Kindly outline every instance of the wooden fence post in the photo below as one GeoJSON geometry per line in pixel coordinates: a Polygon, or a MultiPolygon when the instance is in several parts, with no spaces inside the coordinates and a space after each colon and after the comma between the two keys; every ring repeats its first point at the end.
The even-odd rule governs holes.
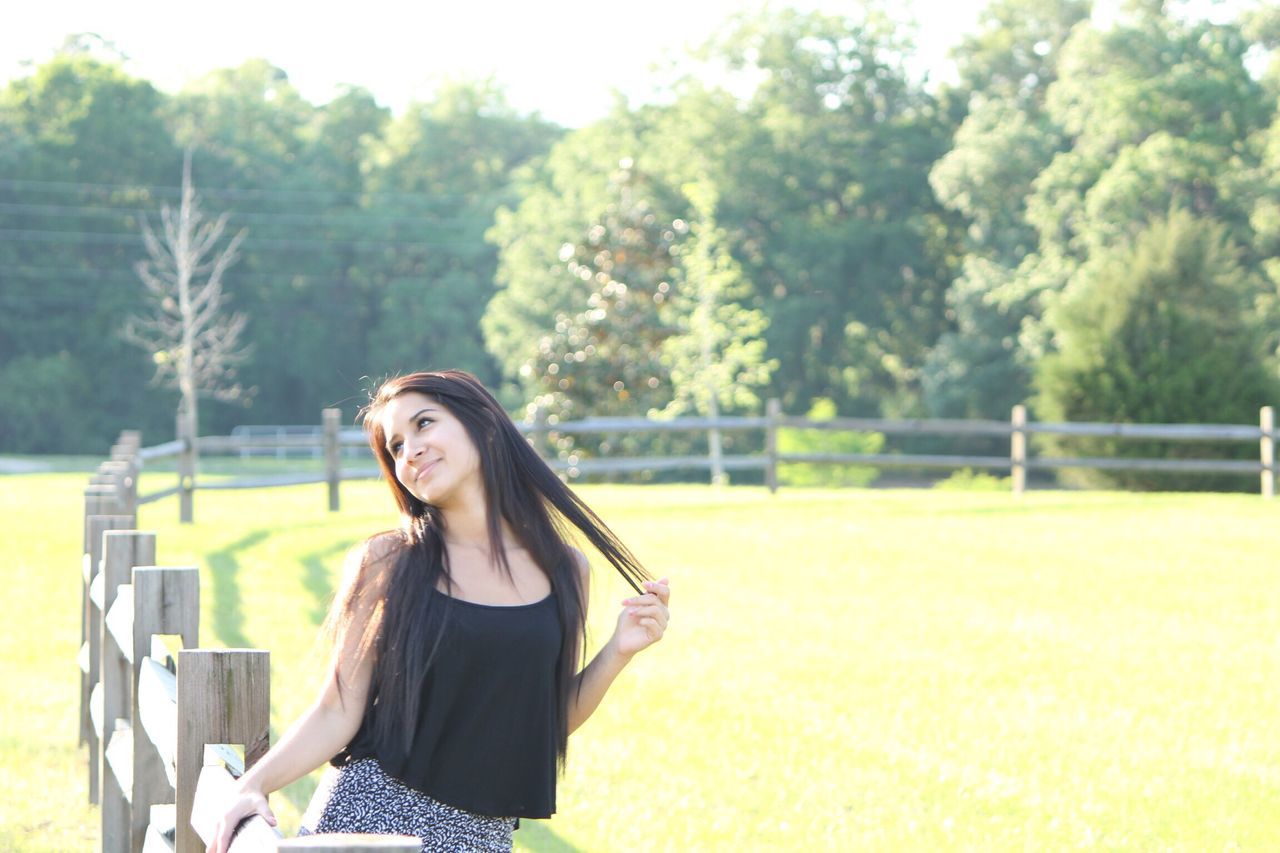
{"type": "Polygon", "coordinates": [[[85,739],[89,747],[89,802],[97,805],[100,801],[100,736],[94,721],[94,710],[97,702],[101,700],[100,683],[101,639],[103,613],[95,599],[95,585],[104,583],[105,578],[100,578],[104,533],[109,530],[125,530],[133,527],[133,518],[121,515],[94,515],[87,518],[89,549],[85,567],[84,590],[85,611],[83,622],[86,644],[82,648],[82,700],[86,700],[83,706],[82,724],[85,728],[85,739]]]}
{"type": "Polygon", "coordinates": [[[191,824],[194,796],[203,763],[204,749],[207,744],[240,744],[244,746],[247,771],[269,748],[269,652],[262,650],[222,650],[184,649],[179,653],[178,676],[177,807],[176,853],[198,853],[206,848],[191,824]]]}
{"type": "Polygon", "coordinates": [[[196,456],[197,450],[197,438],[195,426],[188,413],[179,413],[176,418],[176,434],[178,439],[184,442],[184,446],[178,457],[180,523],[193,523],[193,497],[195,485],[196,456]]]}
{"type": "MultiPolygon", "coordinates": [[[[195,648],[199,641],[199,570],[194,567],[171,567],[141,566],[134,568],[132,590],[133,603],[132,648],[131,652],[133,693],[132,714],[133,721],[141,721],[143,717],[137,686],[144,660],[150,653],[152,635],[180,635],[184,648],[195,648]]],[[[147,736],[139,730],[135,732],[132,754],[133,770],[132,775],[131,822],[132,850],[141,850],[145,842],[151,805],[170,802],[176,787],[171,785],[159,752],[147,736]]]]}
{"type": "Polygon", "coordinates": [[[546,409],[541,405],[536,405],[534,414],[533,445],[536,452],[546,461],[550,462],[554,455],[550,452],[549,430],[546,409]]]}
{"type": "Polygon", "coordinates": [[[778,454],[777,443],[778,423],[781,413],[781,401],[776,398],[770,398],[766,405],[766,484],[771,494],[776,493],[779,485],[778,476],[778,454]]]}
{"type": "Polygon", "coordinates": [[[1026,481],[1026,435],[1027,413],[1024,405],[1015,405],[1012,410],[1011,425],[1011,470],[1012,492],[1015,496],[1024,494],[1026,481]]]}
{"type": "Polygon", "coordinates": [[[100,763],[102,770],[101,840],[104,853],[127,852],[132,851],[130,819],[130,801],[133,790],[125,790],[121,778],[108,766],[107,755],[111,748],[118,721],[127,721],[132,729],[135,721],[132,711],[133,671],[131,664],[108,626],[105,616],[116,602],[119,587],[130,584],[134,566],[155,564],[156,555],[156,538],[154,533],[145,533],[134,530],[114,530],[104,533],[102,572],[104,581],[102,599],[101,675],[103,703],[100,763]]]}
{"type": "Polygon", "coordinates": [[[126,468],[121,480],[121,496],[126,514],[137,515],[137,481],[142,466],[138,457],[140,448],[141,434],[136,431],[123,431],[117,444],[112,448],[111,461],[124,464],[126,468]]]}
{"type": "Polygon", "coordinates": [[[1261,493],[1264,498],[1274,498],[1276,471],[1274,449],[1274,437],[1275,424],[1274,407],[1266,406],[1260,409],[1260,422],[1261,436],[1260,441],[1261,473],[1261,493]]]}
{"type": "Polygon", "coordinates": [[[81,569],[83,581],[82,590],[81,624],[82,628],[80,651],[78,655],[78,663],[82,673],[81,688],[79,744],[88,744],[91,731],[90,701],[93,684],[90,680],[91,669],[89,628],[92,605],[89,596],[94,569],[91,565],[91,536],[89,519],[94,516],[119,514],[119,505],[115,489],[109,486],[91,485],[84,490],[84,506],[81,569]]]}
{"type": "Polygon", "coordinates": [[[712,403],[709,416],[710,424],[708,431],[708,445],[711,474],[710,479],[712,485],[719,486],[727,485],[729,481],[724,469],[721,431],[719,425],[718,407],[715,400],[714,391],[712,391],[712,403]]]}
{"type": "Polygon", "coordinates": [[[341,410],[337,408],[327,408],[322,411],[324,454],[328,487],[328,508],[332,513],[340,509],[340,496],[339,492],[341,479],[339,434],[341,415],[341,410]]]}
{"type": "Polygon", "coordinates": [[[102,484],[114,486],[118,514],[129,515],[136,515],[136,480],[133,465],[128,460],[113,460],[100,464],[95,475],[91,479],[91,484],[102,484]]]}

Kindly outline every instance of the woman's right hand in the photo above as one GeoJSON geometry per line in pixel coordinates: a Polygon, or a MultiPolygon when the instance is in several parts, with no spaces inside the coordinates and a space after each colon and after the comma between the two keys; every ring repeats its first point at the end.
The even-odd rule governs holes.
{"type": "Polygon", "coordinates": [[[256,814],[262,817],[273,827],[278,823],[269,806],[267,797],[258,790],[247,788],[239,791],[235,799],[231,801],[216,826],[213,839],[207,846],[207,853],[226,853],[231,843],[234,833],[243,820],[256,814]]]}

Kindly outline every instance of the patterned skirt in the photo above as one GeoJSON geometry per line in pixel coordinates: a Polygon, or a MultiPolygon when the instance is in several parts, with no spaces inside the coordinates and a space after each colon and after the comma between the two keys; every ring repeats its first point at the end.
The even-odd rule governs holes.
{"type": "Polygon", "coordinates": [[[443,804],[389,776],[374,758],[364,758],[340,768],[329,767],[302,818],[299,835],[339,832],[414,835],[422,837],[424,853],[439,851],[465,851],[477,853],[508,853],[512,850],[515,819],[478,815],[443,804]]]}

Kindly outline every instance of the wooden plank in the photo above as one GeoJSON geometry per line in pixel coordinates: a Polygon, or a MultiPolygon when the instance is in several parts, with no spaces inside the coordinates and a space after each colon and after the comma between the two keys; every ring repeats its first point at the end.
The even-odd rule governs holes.
{"type": "Polygon", "coordinates": [[[150,825],[161,837],[165,842],[168,849],[172,850],[175,842],[176,828],[176,803],[154,804],[150,809],[150,825]]]}
{"type": "Polygon", "coordinates": [[[330,512],[338,511],[340,507],[341,459],[338,437],[340,430],[341,410],[336,408],[325,408],[322,413],[324,444],[324,453],[328,490],[328,508],[330,512]]]}
{"type": "Polygon", "coordinates": [[[1263,498],[1270,499],[1274,497],[1276,468],[1274,447],[1275,413],[1274,408],[1270,406],[1265,406],[1260,408],[1260,454],[1259,458],[1261,470],[1260,483],[1260,491],[1263,498]]]}
{"type": "Polygon", "coordinates": [[[353,446],[358,446],[368,449],[368,438],[363,429],[357,428],[345,428],[339,432],[339,444],[346,447],[353,446]]]}
{"type": "Polygon", "coordinates": [[[246,766],[251,767],[269,748],[270,680],[269,652],[261,650],[222,650],[184,649],[179,656],[178,676],[177,803],[177,853],[195,853],[204,847],[192,826],[192,812],[206,744],[240,744],[244,746],[246,766]]]}
{"type": "Polygon", "coordinates": [[[134,615],[133,588],[130,583],[117,587],[116,601],[107,613],[106,622],[107,628],[124,658],[132,664],[134,659],[133,638],[133,621],[134,615]]]}
{"type": "Polygon", "coordinates": [[[1260,427],[1253,425],[1171,424],[1115,424],[1093,423],[1046,423],[1029,423],[1026,428],[1028,433],[1107,437],[1158,439],[1185,441],[1257,441],[1261,435],[1260,427]]]}
{"type": "MultiPolygon", "coordinates": [[[[188,826],[194,843],[202,851],[205,843],[212,839],[217,824],[228,804],[236,795],[235,781],[225,768],[215,764],[204,766],[200,769],[188,826]]],[[[282,837],[281,833],[260,816],[255,815],[242,823],[232,841],[228,853],[274,853],[282,837]]],[[[182,850],[180,831],[177,849],[182,850]]]]}
{"type": "Polygon", "coordinates": [[[896,420],[873,418],[835,418],[819,421],[797,416],[784,416],[779,419],[780,426],[798,429],[872,432],[895,434],[987,435],[1007,436],[1011,430],[1008,422],[989,420],[939,419],[914,419],[896,420]]]}
{"type": "Polygon", "coordinates": [[[778,472],[778,424],[781,418],[781,401],[777,398],[771,398],[766,402],[765,467],[765,484],[770,494],[776,493],[779,485],[778,472]]]}
{"type": "Polygon", "coordinates": [[[1026,425],[1027,421],[1027,411],[1024,405],[1015,405],[1012,410],[1011,415],[1010,464],[1012,493],[1018,495],[1024,494],[1026,479],[1027,441],[1026,425]]]}
{"type": "Polygon", "coordinates": [[[165,838],[161,832],[152,825],[148,825],[141,853],[174,853],[173,841],[165,838]]]}
{"type": "Polygon", "coordinates": [[[244,478],[226,481],[203,482],[197,487],[201,490],[219,490],[261,488],[280,486],[307,484],[326,482],[327,476],[324,472],[314,473],[280,474],[251,478],[244,478]]]}
{"type": "Polygon", "coordinates": [[[305,850],[309,853],[419,853],[422,849],[422,839],[414,836],[337,833],[325,833],[281,840],[276,850],[283,851],[305,850]]]}
{"type": "MultiPolygon", "coordinates": [[[[149,567],[135,567],[133,572],[134,590],[133,647],[137,652],[134,662],[134,684],[141,674],[142,652],[150,648],[152,637],[157,634],[180,635],[184,646],[191,649],[199,645],[199,570],[194,567],[149,567]]],[[[139,849],[145,840],[146,823],[151,805],[170,801],[174,794],[159,754],[148,738],[139,737],[134,750],[134,779],[133,808],[131,820],[134,849],[139,849]]],[[[142,720],[141,711],[137,704],[138,694],[135,690],[133,719],[142,720]]]]}
{"type": "Polygon", "coordinates": [[[175,674],[148,656],[143,660],[138,682],[139,727],[158,754],[170,786],[176,787],[177,697],[177,683],[175,674]]]}
{"type": "Polygon", "coordinates": [[[253,436],[200,436],[199,441],[200,453],[215,454],[235,454],[245,450],[264,449],[302,449],[314,451],[318,456],[323,450],[323,438],[320,431],[313,434],[253,436]]]}
{"type": "Polygon", "coordinates": [[[235,748],[226,744],[205,744],[202,762],[203,766],[218,765],[225,767],[232,777],[238,779],[245,774],[245,766],[243,758],[235,748]]]}
{"type": "Polygon", "coordinates": [[[183,441],[182,449],[178,456],[177,468],[178,480],[181,487],[179,494],[179,521],[184,524],[193,523],[194,513],[194,496],[199,448],[199,441],[193,412],[180,411],[175,417],[175,436],[183,441]]]}
{"type": "MultiPolygon", "coordinates": [[[[109,530],[127,529],[133,526],[133,516],[94,514],[86,517],[85,522],[87,559],[90,576],[83,595],[82,636],[89,644],[89,670],[82,678],[82,735],[89,748],[89,779],[88,792],[90,804],[100,803],[101,755],[100,727],[93,726],[87,702],[100,678],[102,619],[104,614],[89,596],[93,578],[100,572],[104,533],[109,530]]],[[[86,490],[86,505],[90,505],[96,498],[89,494],[95,486],[86,490]]],[[[115,489],[111,489],[110,506],[116,507],[115,489]]]]}
{"type": "MultiPolygon", "coordinates": [[[[127,805],[133,789],[132,782],[133,762],[132,758],[133,744],[133,732],[126,724],[111,733],[106,750],[104,750],[106,770],[104,774],[104,792],[107,787],[106,783],[109,778],[113,786],[117,787],[127,805]]],[[[112,850],[129,850],[127,844],[121,845],[121,837],[113,837],[104,834],[102,848],[104,852],[112,850]]],[[[128,809],[125,808],[122,829],[127,833],[123,837],[123,841],[128,842],[127,831],[129,826],[128,817],[128,809]]],[[[104,797],[104,811],[111,801],[104,797]]],[[[106,823],[104,818],[104,832],[106,823]]]]}
{"type": "Polygon", "coordinates": [[[103,755],[103,796],[101,810],[101,853],[129,853],[133,850],[131,838],[131,814],[130,799],[133,788],[132,730],[125,721],[119,719],[114,730],[109,731],[107,745],[103,755]]]}
{"type": "Polygon", "coordinates": [[[178,493],[182,490],[180,485],[176,485],[170,488],[164,489],[144,495],[138,497],[137,501],[138,505],[141,505],[154,502],[178,493]]]}
{"type": "Polygon", "coordinates": [[[162,444],[140,449],[137,453],[138,458],[145,461],[159,459],[177,455],[182,452],[186,444],[181,440],[174,440],[162,444]]]}
{"type": "Polygon", "coordinates": [[[1010,459],[1002,457],[925,454],[849,454],[808,453],[804,454],[781,454],[778,459],[783,463],[855,464],[879,467],[920,467],[957,468],[970,467],[1008,469],[1010,459]]]}
{"type": "MultiPolygon", "coordinates": [[[[705,431],[714,425],[723,431],[767,428],[768,418],[725,416],[715,420],[705,417],[676,418],[669,420],[652,420],[645,418],[592,418],[569,422],[555,423],[548,422],[544,431],[567,434],[606,434],[642,431],[648,432],[705,431]]],[[[516,425],[525,434],[542,432],[544,428],[535,423],[521,422],[516,425]]]]}
{"type": "Polygon", "coordinates": [[[90,717],[93,731],[97,739],[101,739],[103,730],[103,696],[102,685],[99,683],[94,686],[91,692],[89,705],[90,709],[90,717]]]}
{"type": "Polygon", "coordinates": [[[341,475],[342,481],[365,480],[373,480],[382,479],[382,471],[378,468],[366,467],[353,469],[343,468],[341,475]]]}
{"type": "Polygon", "coordinates": [[[102,573],[98,572],[90,583],[89,590],[90,601],[101,611],[105,611],[104,602],[104,584],[105,580],[102,573]]]}
{"type": "Polygon", "coordinates": [[[95,535],[90,529],[90,519],[117,512],[119,508],[118,496],[113,486],[87,486],[83,493],[84,505],[82,555],[82,568],[81,641],[89,644],[88,667],[82,671],[80,697],[80,725],[79,742],[90,747],[90,777],[89,791],[90,803],[96,803],[98,794],[96,785],[98,748],[89,714],[89,699],[92,688],[97,679],[97,624],[95,620],[99,612],[89,597],[90,584],[97,567],[94,539],[100,540],[100,533],[95,535]]]}
{"type": "MultiPolygon", "coordinates": [[[[635,472],[647,470],[706,469],[711,465],[706,455],[699,456],[665,457],[586,458],[573,463],[563,460],[548,460],[548,464],[553,470],[567,471],[573,476],[592,473],[635,472]]],[[[734,455],[722,457],[722,465],[727,470],[750,470],[767,468],[767,459],[763,456],[734,455]]]]}
{"type": "Polygon", "coordinates": [[[108,743],[104,747],[101,813],[102,853],[132,853],[132,841],[129,803],[132,797],[132,772],[133,679],[132,648],[127,654],[121,643],[122,639],[132,642],[131,624],[121,631],[118,624],[109,624],[113,611],[126,614],[132,622],[131,608],[116,610],[121,588],[132,590],[130,582],[134,566],[155,563],[156,535],[133,530],[104,532],[102,568],[94,582],[101,581],[103,607],[107,615],[102,624],[100,674],[104,695],[103,729],[112,739],[119,736],[115,733],[121,723],[128,732],[127,749],[121,755],[117,747],[117,760],[126,762],[120,771],[114,774],[106,771],[108,743]]]}
{"type": "Polygon", "coordinates": [[[1050,469],[1055,468],[1091,468],[1113,470],[1137,470],[1200,473],[1234,473],[1257,474],[1260,468],[1259,463],[1253,460],[1223,460],[1201,459],[1197,460],[1135,459],[1100,457],[1038,457],[1027,460],[1028,468],[1050,469]]]}

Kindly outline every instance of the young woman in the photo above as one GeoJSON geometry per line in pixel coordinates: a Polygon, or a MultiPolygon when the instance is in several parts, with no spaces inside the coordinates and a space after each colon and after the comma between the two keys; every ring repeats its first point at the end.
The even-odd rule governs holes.
{"type": "Polygon", "coordinates": [[[312,707],[239,781],[239,794],[219,822],[209,853],[224,853],[239,822],[255,813],[275,824],[266,796],[326,762],[333,763],[302,821],[304,832],[368,832],[419,835],[426,850],[510,850],[518,817],[544,818],[555,812],[555,779],[565,760],[567,736],[590,716],[631,656],[660,640],[668,624],[668,581],[654,581],[602,521],[541,461],[491,394],[470,374],[447,371],[406,375],[383,383],[362,415],[366,433],[401,512],[401,528],[375,535],[352,550],[328,623],[335,649],[331,672],[312,707]],[[624,604],[612,637],[582,670],[588,579],[587,559],[567,541],[571,525],[637,590],[624,604]]]}

